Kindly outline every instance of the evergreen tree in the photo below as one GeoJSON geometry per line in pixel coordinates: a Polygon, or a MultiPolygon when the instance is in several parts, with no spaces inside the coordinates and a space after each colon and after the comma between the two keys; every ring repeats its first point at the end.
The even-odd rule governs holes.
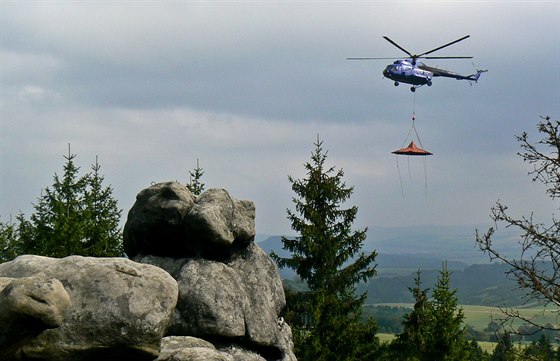
{"type": "Polygon", "coordinates": [[[298,360],[326,361],[367,359],[375,349],[377,345],[375,322],[360,323],[361,310],[366,294],[356,295],[356,284],[361,281],[366,281],[375,275],[375,266],[371,266],[376,256],[375,251],[368,255],[359,252],[366,237],[366,229],[354,232],[351,228],[357,213],[357,207],[342,208],[343,203],[347,201],[353,192],[353,187],[347,187],[343,180],[344,171],[326,166],[327,152],[323,152],[322,143],[318,138],[311,156],[311,162],[305,162],[306,178],[296,180],[289,175],[289,180],[296,195],[293,199],[296,211],[286,210],[292,227],[299,235],[294,238],[282,237],[284,248],[292,252],[291,257],[283,258],[272,253],[273,258],[280,267],[288,267],[296,271],[300,278],[307,283],[310,291],[298,297],[297,307],[290,308],[299,312],[294,318],[288,319],[294,330],[294,341],[298,360]]]}
{"type": "Polygon", "coordinates": [[[488,355],[482,351],[476,342],[469,342],[466,338],[465,331],[462,325],[464,318],[463,310],[458,306],[456,291],[450,288],[451,275],[445,263],[433,289],[431,300],[428,296],[428,289],[421,289],[420,270],[417,274],[414,287],[410,289],[415,299],[413,311],[404,317],[403,326],[403,332],[397,336],[391,346],[394,360],[408,360],[431,361],[435,360],[458,361],[479,361],[487,359],[488,355]]]}
{"type": "Polygon", "coordinates": [[[70,153],[70,146],[68,155],[63,157],[66,161],[62,178],[55,173],[52,188],[47,187],[39,198],[38,203],[34,205],[35,211],[30,217],[30,224],[34,230],[32,244],[27,244],[31,248],[22,250],[26,253],[36,254],[53,257],[63,257],[75,254],[82,254],[83,243],[85,238],[84,215],[85,207],[84,196],[88,180],[87,176],[79,176],[79,167],[74,164],[75,155],[70,153]]]}
{"type": "Polygon", "coordinates": [[[193,171],[189,171],[189,183],[187,184],[187,188],[195,195],[200,195],[204,190],[205,185],[201,181],[202,177],[204,173],[202,168],[199,165],[199,161],[197,158],[197,163],[196,167],[193,171]]]}
{"type": "Polygon", "coordinates": [[[104,177],[99,173],[100,167],[97,156],[96,161],[88,178],[88,187],[85,191],[84,195],[85,209],[85,239],[84,250],[86,254],[100,257],[119,256],[123,255],[122,234],[119,224],[122,211],[117,207],[117,201],[113,198],[111,186],[103,187],[104,177]]]}
{"type": "Polygon", "coordinates": [[[530,360],[548,361],[552,361],[557,360],[553,346],[552,346],[549,338],[546,334],[542,334],[538,340],[532,342],[529,346],[524,349],[523,356],[530,360]]]}
{"type": "Polygon", "coordinates": [[[79,169],[74,162],[76,155],[71,154],[69,146],[69,153],[65,157],[64,173],[61,178],[55,173],[52,188],[47,187],[34,206],[35,211],[28,221],[22,213],[18,217],[18,241],[20,254],[34,254],[55,257],[64,257],[70,255],[97,256],[117,256],[122,254],[122,243],[118,224],[121,212],[112,196],[112,188],[102,186],[103,178],[99,172],[100,167],[97,161],[92,167],[93,173],[80,176],[79,169]]]}
{"type": "Polygon", "coordinates": [[[451,281],[451,274],[447,268],[446,261],[436,283],[432,294],[433,304],[434,326],[432,344],[432,355],[445,355],[444,360],[461,360],[467,345],[464,329],[462,325],[465,316],[462,309],[458,305],[458,300],[456,294],[457,290],[452,290],[450,285],[451,281]]]}
{"type": "Polygon", "coordinates": [[[15,258],[18,253],[17,248],[17,230],[12,222],[5,223],[0,220],[0,263],[4,262],[9,261],[15,258]]]}
{"type": "Polygon", "coordinates": [[[392,346],[396,360],[425,360],[430,348],[430,343],[432,339],[433,325],[433,308],[428,296],[428,289],[421,289],[421,277],[419,269],[415,278],[415,286],[409,289],[413,296],[415,301],[412,312],[406,315],[403,321],[403,332],[397,336],[392,346]]]}
{"type": "Polygon", "coordinates": [[[516,361],[517,357],[511,337],[510,333],[504,332],[498,336],[498,341],[494,351],[491,356],[491,361],[516,361]]]}

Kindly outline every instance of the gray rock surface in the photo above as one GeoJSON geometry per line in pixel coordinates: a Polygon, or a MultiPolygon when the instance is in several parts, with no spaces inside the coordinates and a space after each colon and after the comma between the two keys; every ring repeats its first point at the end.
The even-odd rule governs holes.
{"type": "Polygon", "coordinates": [[[176,182],[165,182],[156,184],[139,192],[135,203],[129,212],[123,235],[125,251],[130,258],[138,254],[168,257],[192,257],[199,256],[212,259],[228,258],[234,246],[245,245],[252,241],[255,235],[255,208],[253,202],[233,199],[224,189],[211,189],[195,197],[186,186],[176,182]]]}
{"type": "Polygon", "coordinates": [[[68,294],[71,304],[65,313],[65,318],[59,327],[46,330],[21,347],[18,352],[20,359],[35,358],[56,361],[69,361],[92,360],[103,358],[110,360],[125,357],[136,360],[152,360],[159,355],[160,343],[170,323],[177,301],[177,283],[168,273],[157,267],[138,263],[122,258],[91,258],[74,256],[58,259],[36,256],[21,256],[14,260],[0,265],[0,277],[24,278],[40,274],[59,280],[68,294]]]}
{"type": "Polygon", "coordinates": [[[130,257],[139,253],[162,256],[168,256],[193,254],[194,250],[190,249],[187,240],[184,235],[184,218],[194,204],[195,196],[189,191],[187,187],[177,182],[165,182],[153,185],[138,193],[135,203],[129,212],[123,232],[125,253],[130,257]]]}
{"type": "Polygon", "coordinates": [[[163,338],[161,353],[159,357],[156,361],[186,361],[199,360],[204,361],[208,360],[225,361],[268,361],[256,353],[246,349],[239,345],[229,345],[224,347],[218,348],[211,343],[202,339],[186,336],[172,336],[163,338]]]}
{"type": "Polygon", "coordinates": [[[70,306],[70,299],[61,282],[55,279],[49,279],[42,275],[21,278],[0,278],[0,351],[0,360],[7,360],[13,357],[19,348],[47,329],[58,327],[63,323],[67,310],[70,306]]]}
{"type": "Polygon", "coordinates": [[[185,335],[206,338],[229,339],[233,342],[241,342],[248,348],[271,356],[270,359],[294,360],[291,330],[287,324],[279,326],[278,321],[282,310],[285,306],[285,298],[282,283],[276,266],[267,254],[255,243],[251,242],[245,248],[237,250],[230,258],[221,262],[199,258],[174,259],[169,257],[141,256],[134,257],[134,261],[149,263],[165,269],[178,281],[179,297],[174,317],[168,335],[185,335]]]}

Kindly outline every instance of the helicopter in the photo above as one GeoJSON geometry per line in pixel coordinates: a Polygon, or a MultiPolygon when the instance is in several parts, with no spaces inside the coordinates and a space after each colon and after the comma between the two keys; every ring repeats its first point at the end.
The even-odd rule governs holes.
{"type": "MultiPolygon", "coordinates": [[[[435,67],[430,67],[416,59],[471,59],[474,57],[468,56],[425,56],[431,53],[449,46],[466,39],[471,35],[466,36],[436,48],[420,54],[413,54],[408,51],[386,36],[382,37],[410,57],[406,59],[399,59],[395,60],[393,64],[389,64],[383,71],[383,76],[394,81],[394,85],[397,86],[401,83],[412,84],[411,91],[415,92],[418,87],[425,85],[431,86],[434,77],[442,77],[453,78],[459,80],[465,80],[476,83],[482,73],[487,72],[487,70],[479,70],[475,73],[470,75],[463,75],[435,67]]],[[[394,59],[396,58],[359,57],[351,57],[346,60],[367,60],[394,59]]]]}

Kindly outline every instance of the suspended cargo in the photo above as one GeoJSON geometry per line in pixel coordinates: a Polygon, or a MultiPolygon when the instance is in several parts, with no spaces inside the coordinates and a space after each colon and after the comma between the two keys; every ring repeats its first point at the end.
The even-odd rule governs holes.
{"type": "Polygon", "coordinates": [[[432,155],[434,154],[423,149],[418,147],[414,142],[415,141],[411,141],[411,142],[408,146],[408,147],[397,150],[392,152],[392,154],[400,155],[421,156],[425,156],[432,155]]]}

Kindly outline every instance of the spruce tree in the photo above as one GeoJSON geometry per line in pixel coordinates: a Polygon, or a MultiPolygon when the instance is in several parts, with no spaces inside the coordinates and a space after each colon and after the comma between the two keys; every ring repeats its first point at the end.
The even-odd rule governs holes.
{"type": "Polygon", "coordinates": [[[354,360],[367,359],[377,343],[374,322],[360,323],[359,318],[366,294],[356,295],[356,284],[361,281],[365,282],[375,275],[375,251],[367,255],[360,251],[366,236],[367,229],[353,231],[352,226],[358,211],[358,207],[342,208],[353,192],[353,187],[347,187],[343,180],[344,172],[326,165],[327,153],[322,147],[323,142],[318,137],[310,161],[304,164],[307,176],[302,179],[289,178],[294,194],[295,211],[286,210],[293,230],[299,235],[294,238],[282,237],[284,248],[291,252],[291,257],[282,258],[273,253],[272,256],[279,266],[292,268],[308,286],[311,291],[298,297],[298,306],[291,308],[299,310],[300,314],[288,320],[294,328],[294,341],[298,360],[328,361],[335,360],[354,360]]]}
{"type": "Polygon", "coordinates": [[[84,196],[88,180],[88,176],[79,176],[79,168],[74,162],[76,155],[71,153],[69,145],[68,155],[63,157],[66,161],[63,168],[64,172],[61,178],[55,173],[52,188],[47,187],[39,198],[38,203],[34,205],[35,211],[30,217],[30,224],[32,228],[33,239],[27,240],[28,249],[24,249],[25,253],[35,254],[53,257],[63,257],[75,254],[83,254],[82,250],[85,237],[85,201],[84,196]]]}
{"type": "Polygon", "coordinates": [[[433,314],[433,328],[431,346],[431,351],[432,357],[444,355],[443,360],[465,360],[465,350],[469,345],[465,337],[465,332],[462,324],[465,316],[462,309],[458,305],[458,300],[456,295],[457,289],[451,289],[451,274],[447,268],[447,263],[445,262],[436,283],[432,294],[433,314]]]}
{"type": "Polygon", "coordinates": [[[91,168],[91,172],[88,177],[88,187],[85,191],[84,195],[85,209],[86,214],[84,218],[85,224],[85,241],[84,248],[85,254],[99,257],[118,256],[122,256],[124,251],[122,244],[122,234],[119,224],[122,211],[118,208],[117,201],[112,197],[113,190],[111,186],[103,187],[104,178],[99,172],[101,167],[96,156],[96,162],[91,168]]]}
{"type": "Polygon", "coordinates": [[[430,299],[428,295],[428,289],[421,289],[420,272],[419,270],[415,279],[415,286],[410,290],[415,300],[414,309],[410,314],[406,315],[403,324],[403,332],[397,336],[391,347],[394,360],[408,360],[431,361],[435,360],[456,361],[484,360],[488,357],[476,343],[471,343],[466,338],[463,324],[464,314],[458,303],[455,290],[450,288],[451,275],[445,262],[437,280],[430,299]]]}
{"type": "Polygon", "coordinates": [[[62,178],[55,173],[52,187],[47,187],[42,193],[34,207],[35,211],[28,221],[23,214],[18,215],[18,251],[22,254],[33,254],[54,257],[63,257],[71,255],[96,256],[122,256],[122,241],[118,225],[121,212],[117,207],[116,201],[112,196],[112,187],[103,187],[103,177],[99,174],[100,166],[96,159],[96,164],[92,166],[92,173],[79,176],[79,168],[74,162],[76,155],[71,153],[69,145],[68,155],[63,157],[66,161],[62,178]]]}
{"type": "Polygon", "coordinates": [[[423,289],[422,286],[420,269],[418,270],[415,279],[415,286],[409,289],[413,296],[415,301],[412,312],[404,316],[403,325],[403,332],[397,336],[391,347],[393,351],[393,358],[396,360],[427,360],[433,337],[433,320],[434,316],[433,305],[429,299],[428,294],[429,289],[423,289]]]}
{"type": "Polygon", "coordinates": [[[18,253],[17,246],[18,248],[17,239],[17,230],[14,224],[10,221],[9,223],[5,223],[0,220],[0,263],[4,262],[9,261],[15,258],[18,253]]]}
{"type": "Polygon", "coordinates": [[[205,184],[201,182],[202,177],[204,173],[203,169],[199,166],[199,160],[197,159],[196,167],[193,171],[189,171],[189,183],[187,184],[187,188],[195,195],[200,195],[204,190],[205,184]]]}
{"type": "Polygon", "coordinates": [[[512,341],[511,336],[508,332],[504,332],[498,336],[497,344],[491,356],[490,360],[495,361],[516,361],[518,358],[512,341]]]}

